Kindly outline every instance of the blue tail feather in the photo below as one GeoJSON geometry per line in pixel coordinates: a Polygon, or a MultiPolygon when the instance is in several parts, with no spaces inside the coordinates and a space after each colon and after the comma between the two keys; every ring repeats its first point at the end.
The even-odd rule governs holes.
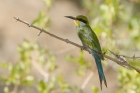
{"type": "Polygon", "coordinates": [[[107,84],[105,76],[103,70],[101,62],[101,58],[97,55],[94,53],[92,49],[90,49],[90,53],[91,53],[95,60],[98,71],[100,82],[100,86],[102,91],[102,82],[103,80],[105,85],[107,88],[107,84]]]}

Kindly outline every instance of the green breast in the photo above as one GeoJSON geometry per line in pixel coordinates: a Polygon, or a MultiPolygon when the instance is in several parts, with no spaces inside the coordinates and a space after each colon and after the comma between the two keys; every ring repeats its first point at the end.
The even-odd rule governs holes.
{"type": "Polygon", "coordinates": [[[102,53],[99,41],[96,35],[89,25],[84,25],[86,26],[78,26],[76,27],[78,35],[82,43],[85,47],[90,48],[100,53],[102,53]]]}

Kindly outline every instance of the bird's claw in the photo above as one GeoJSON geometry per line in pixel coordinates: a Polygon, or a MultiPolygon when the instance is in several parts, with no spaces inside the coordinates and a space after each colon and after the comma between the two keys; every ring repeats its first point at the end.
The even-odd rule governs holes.
{"type": "Polygon", "coordinates": [[[106,51],[101,54],[105,55],[107,52],[106,51]]]}
{"type": "Polygon", "coordinates": [[[90,52],[90,50],[88,50],[84,45],[83,47],[82,45],[81,50],[86,50],[90,53],[88,54],[92,54],[90,52]]]}
{"type": "Polygon", "coordinates": [[[82,46],[81,49],[82,50],[86,50],[86,47],[82,46]]]}

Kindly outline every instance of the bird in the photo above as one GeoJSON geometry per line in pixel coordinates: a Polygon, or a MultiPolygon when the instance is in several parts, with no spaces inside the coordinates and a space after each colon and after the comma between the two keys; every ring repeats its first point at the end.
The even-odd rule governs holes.
{"type": "Polygon", "coordinates": [[[83,47],[84,48],[88,50],[91,55],[92,53],[93,58],[94,57],[98,71],[99,78],[100,82],[100,87],[102,91],[102,82],[103,80],[105,85],[107,88],[107,84],[106,79],[104,74],[103,69],[101,62],[101,59],[104,60],[104,56],[103,58],[101,47],[98,39],[95,33],[91,28],[89,24],[89,22],[86,16],[82,15],[79,15],[75,17],[71,16],[66,16],[64,17],[69,18],[73,20],[74,20],[74,25],[75,23],[76,27],[77,34],[80,39],[82,43],[83,47]],[[101,54],[100,56],[96,54],[101,54]]]}

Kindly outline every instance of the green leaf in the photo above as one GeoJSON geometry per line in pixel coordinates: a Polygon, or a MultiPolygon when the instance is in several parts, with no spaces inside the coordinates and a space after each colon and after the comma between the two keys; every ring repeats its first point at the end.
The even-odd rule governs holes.
{"type": "Polygon", "coordinates": [[[92,92],[95,93],[99,93],[99,91],[97,87],[93,86],[92,87],[92,92]]]}

